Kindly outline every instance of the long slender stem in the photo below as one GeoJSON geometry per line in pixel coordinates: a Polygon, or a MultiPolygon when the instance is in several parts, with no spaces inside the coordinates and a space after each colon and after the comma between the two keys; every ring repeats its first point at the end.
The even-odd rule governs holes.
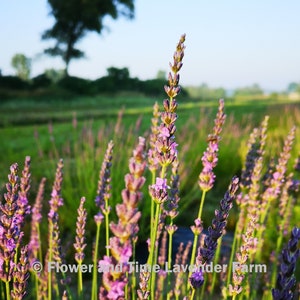
{"type": "Polygon", "coordinates": [[[9,300],[10,300],[10,290],[9,281],[7,281],[5,282],[6,290],[6,299],[9,300]]]}
{"type": "MultiPolygon", "coordinates": [[[[150,224],[150,239],[152,240],[153,236],[152,238],[153,232],[153,222],[154,218],[155,204],[153,199],[151,199],[151,207],[150,224]]],[[[151,172],[152,176],[152,185],[156,184],[155,183],[156,177],[156,172],[154,171],[151,172]]]]}
{"type": "MultiPolygon", "coordinates": [[[[198,234],[194,234],[194,238],[192,252],[190,263],[190,266],[193,266],[195,263],[196,251],[198,243],[198,239],[199,235],[198,234]]],[[[203,208],[204,203],[206,194],[206,191],[203,191],[202,194],[199,209],[197,218],[200,220],[201,220],[203,208]]],[[[192,272],[190,269],[188,277],[190,277],[192,273],[192,272]]],[[[189,280],[188,282],[188,288],[190,285],[189,280]]]]}
{"type": "MultiPolygon", "coordinates": [[[[160,203],[156,203],[156,210],[155,214],[154,227],[152,233],[150,244],[150,252],[148,257],[147,264],[152,268],[153,265],[156,264],[156,259],[154,262],[155,246],[155,241],[156,243],[158,224],[161,213],[162,208],[160,203]]],[[[156,273],[151,270],[150,282],[149,287],[151,294],[152,299],[154,299],[155,278],[156,273]]],[[[163,165],[161,171],[160,178],[164,178],[167,166],[168,165],[163,165]]],[[[152,201],[154,201],[153,198],[152,201]]]]}
{"type": "MultiPolygon", "coordinates": [[[[125,300],[128,300],[128,280],[125,286],[125,300]]],[[[128,279],[128,275],[129,275],[127,271],[126,273],[126,279],[128,279]]]]}
{"type": "Polygon", "coordinates": [[[78,266],[79,267],[78,270],[78,295],[79,299],[83,299],[82,298],[83,287],[82,278],[81,263],[79,263],[78,266]]]}
{"type": "MultiPolygon", "coordinates": [[[[132,300],[135,300],[136,298],[136,288],[137,284],[136,279],[136,275],[135,268],[133,268],[132,275],[132,300]]],[[[137,261],[136,260],[136,240],[134,240],[133,243],[133,255],[132,253],[133,262],[137,261]]]]}
{"type": "Polygon", "coordinates": [[[226,290],[228,291],[229,286],[231,278],[232,268],[233,258],[236,252],[237,235],[238,231],[238,224],[236,224],[235,231],[232,244],[230,257],[229,262],[227,276],[226,290]]]}
{"type": "Polygon", "coordinates": [[[189,299],[192,300],[194,299],[195,291],[195,290],[193,287],[191,295],[189,299]]]}
{"type": "MultiPolygon", "coordinates": [[[[272,270],[271,285],[273,288],[276,284],[277,270],[277,258],[279,255],[280,250],[282,245],[283,237],[282,231],[280,231],[277,240],[275,254],[275,261],[274,259],[272,270]]],[[[288,217],[289,211],[290,206],[292,202],[292,198],[290,197],[288,200],[287,206],[283,217],[281,221],[281,228],[283,228],[284,224],[285,224],[288,217]]]]}
{"type": "MultiPolygon", "coordinates": [[[[157,233],[159,217],[161,213],[161,208],[160,204],[157,204],[156,209],[155,220],[154,225],[153,236],[151,240],[151,244],[149,257],[148,264],[152,268],[153,265],[157,262],[153,260],[155,251],[156,233],[157,233]]],[[[150,282],[151,297],[153,297],[150,299],[154,299],[155,278],[155,271],[154,273],[152,269],[151,271],[150,282]]]]}
{"type": "MultiPolygon", "coordinates": [[[[51,264],[52,260],[52,244],[53,228],[53,224],[51,219],[49,226],[49,255],[48,260],[51,264]]],[[[52,298],[52,284],[51,267],[49,271],[48,269],[48,300],[51,300],[52,298]]]]}
{"type": "MultiPolygon", "coordinates": [[[[173,232],[170,232],[169,235],[168,256],[168,270],[172,269],[171,268],[172,260],[172,246],[173,236],[173,232]]],[[[167,290],[170,291],[171,283],[171,274],[172,273],[168,272],[167,277],[167,290]]],[[[169,300],[171,295],[168,292],[167,299],[169,300]]],[[[171,227],[173,224],[173,220],[171,220],[170,225],[171,227]]]]}
{"type": "Polygon", "coordinates": [[[97,298],[97,273],[98,275],[97,268],[98,250],[99,243],[100,231],[101,224],[97,224],[96,238],[95,245],[93,263],[93,269],[92,286],[92,291],[91,298],[92,300],[96,300],[97,298]]]}
{"type": "Polygon", "coordinates": [[[271,201],[272,203],[273,199],[268,199],[267,202],[267,204],[264,210],[260,216],[260,221],[259,219],[260,224],[259,228],[257,232],[257,238],[258,244],[256,253],[255,257],[256,261],[261,261],[262,248],[264,241],[262,237],[263,235],[264,230],[264,226],[266,222],[268,214],[269,211],[271,206],[271,201]]]}
{"type": "MultiPolygon", "coordinates": [[[[214,265],[217,265],[218,263],[221,251],[221,247],[223,236],[221,236],[219,241],[218,244],[216,251],[215,257],[214,260],[214,265]]],[[[213,272],[213,277],[210,290],[210,298],[212,298],[213,294],[216,281],[217,273],[218,272],[213,272]]]]}
{"type": "Polygon", "coordinates": [[[198,213],[198,219],[201,219],[202,215],[203,208],[206,194],[206,191],[203,191],[202,193],[201,202],[200,200],[200,205],[198,213]]]}
{"type": "Polygon", "coordinates": [[[106,238],[106,255],[109,256],[109,246],[108,248],[109,242],[109,216],[108,205],[108,201],[105,201],[105,207],[106,211],[105,216],[105,222],[106,238]]]}

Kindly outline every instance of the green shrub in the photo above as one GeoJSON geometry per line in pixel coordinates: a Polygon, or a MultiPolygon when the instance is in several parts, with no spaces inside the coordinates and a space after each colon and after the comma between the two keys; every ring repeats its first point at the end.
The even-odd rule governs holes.
{"type": "Polygon", "coordinates": [[[67,76],[60,80],[57,84],[58,86],[69,91],[72,91],[73,93],[82,94],[90,94],[91,92],[91,81],[82,78],[70,76],[67,76]]]}
{"type": "Polygon", "coordinates": [[[29,88],[29,83],[23,80],[18,77],[14,76],[0,76],[0,88],[5,89],[24,90],[29,88]]]}
{"type": "Polygon", "coordinates": [[[36,89],[38,88],[42,88],[49,87],[52,83],[51,79],[44,73],[45,74],[41,74],[33,78],[32,79],[32,88],[36,89]]]}

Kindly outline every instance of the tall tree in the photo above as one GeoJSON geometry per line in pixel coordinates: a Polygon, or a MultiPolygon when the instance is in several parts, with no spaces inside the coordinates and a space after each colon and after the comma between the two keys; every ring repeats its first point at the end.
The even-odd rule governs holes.
{"type": "Polygon", "coordinates": [[[75,48],[75,46],[89,31],[101,34],[104,27],[103,21],[106,16],[116,19],[121,16],[131,19],[134,17],[134,0],[64,0],[48,0],[51,10],[50,14],[55,18],[55,22],[52,28],[45,31],[42,36],[42,39],[55,39],[56,43],[54,47],[46,49],[44,52],[52,56],[60,56],[65,63],[66,69],[66,74],[68,74],[68,67],[71,60],[82,58],[85,54],[80,50],[75,48]]]}
{"type": "Polygon", "coordinates": [[[23,54],[17,53],[12,57],[11,64],[13,68],[15,68],[17,76],[22,79],[24,80],[28,80],[30,75],[31,67],[31,59],[27,57],[23,54]]]}

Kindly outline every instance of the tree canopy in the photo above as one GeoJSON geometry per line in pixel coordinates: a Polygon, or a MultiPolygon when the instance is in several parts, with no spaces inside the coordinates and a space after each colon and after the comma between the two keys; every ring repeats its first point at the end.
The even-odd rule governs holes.
{"type": "Polygon", "coordinates": [[[45,31],[42,36],[42,39],[56,39],[56,44],[51,48],[45,49],[45,53],[46,53],[52,56],[60,56],[65,63],[66,69],[66,74],[68,74],[68,68],[69,64],[72,59],[78,59],[84,57],[84,52],[79,49],[75,48],[75,46],[89,31],[101,34],[104,27],[104,18],[107,16],[116,19],[121,16],[131,19],[134,17],[134,0],[69,0],[65,1],[57,0],[48,0],[51,10],[50,14],[55,18],[55,22],[52,28],[45,31]]]}
{"type": "Polygon", "coordinates": [[[262,95],[264,93],[261,87],[257,84],[253,84],[253,85],[245,87],[239,88],[237,88],[234,92],[234,96],[239,96],[258,95],[262,95]]]}
{"type": "Polygon", "coordinates": [[[29,79],[31,68],[31,59],[27,57],[24,54],[18,53],[12,57],[11,64],[13,68],[15,68],[17,76],[21,79],[26,81],[27,80],[29,79]]]}

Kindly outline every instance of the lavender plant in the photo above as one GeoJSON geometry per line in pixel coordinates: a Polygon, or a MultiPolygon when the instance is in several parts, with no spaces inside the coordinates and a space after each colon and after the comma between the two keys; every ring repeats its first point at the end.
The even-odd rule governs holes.
{"type": "Polygon", "coordinates": [[[294,276],[295,266],[296,268],[296,262],[300,255],[300,249],[297,247],[300,240],[300,228],[294,227],[291,233],[291,237],[286,247],[283,249],[281,257],[280,271],[277,277],[276,287],[272,289],[273,300],[289,299],[292,300],[294,297],[294,292],[296,285],[296,280],[294,276]]]}
{"type": "MultiPolygon", "coordinates": [[[[44,194],[47,189],[45,177],[41,181],[34,205],[30,208],[28,198],[31,187],[30,158],[26,157],[25,166],[19,179],[17,163],[11,166],[5,193],[0,205],[0,298],[4,300],[23,299],[28,295],[32,299],[159,299],[229,299],[258,299],[262,297],[277,299],[296,299],[298,295],[296,290],[297,280],[296,268],[299,257],[299,228],[293,225],[291,215],[298,196],[299,183],[288,169],[296,129],[293,127],[284,142],[284,146],[276,165],[268,169],[267,137],[268,117],[263,120],[262,126],[254,130],[250,138],[248,150],[240,179],[236,176],[232,178],[229,187],[215,212],[211,225],[206,232],[202,216],[205,211],[204,203],[207,192],[213,189],[216,182],[215,168],[219,159],[220,136],[225,121],[224,100],[220,100],[218,111],[212,133],[208,135],[207,148],[202,157],[202,167],[198,180],[201,193],[198,212],[191,229],[194,236],[193,242],[181,243],[178,249],[174,249],[174,238],[177,230],[176,219],[181,213],[180,201],[181,197],[180,186],[185,176],[175,137],[178,104],[176,98],[180,92],[179,73],[183,64],[185,34],[176,46],[165,92],[169,98],[163,101],[163,112],[156,103],[154,107],[150,136],[140,137],[128,164],[130,169],[124,177],[123,169],[118,170],[125,180],[125,188],[118,194],[114,194],[115,188],[112,184],[114,141],[108,142],[98,180],[98,188],[77,202],[72,199],[77,207],[77,219],[74,223],[75,235],[69,246],[62,226],[67,216],[61,213],[72,209],[63,202],[63,159],[59,160],[51,193],[47,218],[42,219],[45,209],[44,194]],[[139,208],[149,206],[149,231],[147,264],[143,265],[135,254],[141,226],[139,222],[144,211],[139,208]],[[225,233],[231,209],[238,214],[236,227],[231,245],[231,254],[225,252],[222,238],[225,233]],[[87,208],[92,202],[94,206],[95,235],[92,240],[87,239],[87,223],[92,214],[87,208]],[[271,268],[264,274],[249,273],[247,267],[263,263],[271,268]],[[219,276],[215,269],[213,275],[205,268],[211,265],[221,267],[228,265],[219,276]],[[28,237],[25,228],[28,214],[31,215],[31,229],[28,237]],[[271,239],[275,223],[277,232],[276,243],[274,248],[271,239]],[[64,254],[73,247],[72,265],[64,254]],[[43,221],[47,221],[48,239],[42,232],[43,221]],[[86,246],[93,242],[92,253],[86,246]],[[288,242],[286,235],[290,230],[291,236],[288,242]],[[178,251],[173,262],[173,251],[178,251]],[[105,246],[101,247],[102,235],[105,246]],[[287,242],[285,248],[281,251],[282,245],[287,242]],[[72,270],[78,275],[73,277],[72,270]],[[237,201],[239,210],[235,207],[237,201]],[[101,228],[103,222],[106,228],[101,228]]],[[[86,161],[100,157],[92,132],[88,130],[83,136],[89,146],[84,150],[93,154],[85,156],[86,161]]],[[[122,116],[125,111],[121,111],[112,132],[114,139],[121,138],[128,142],[122,123],[122,116]]],[[[54,140],[53,127],[49,126],[54,156],[58,157],[59,153],[54,140]]],[[[87,171],[86,187],[90,186],[88,181],[96,180],[95,174],[87,171]]],[[[73,127],[77,129],[77,119],[73,120],[73,127]]],[[[103,132],[98,133],[101,142],[103,132]]],[[[123,148],[119,153],[131,150],[123,148]]],[[[299,159],[295,167],[299,170],[299,159]]]]}

